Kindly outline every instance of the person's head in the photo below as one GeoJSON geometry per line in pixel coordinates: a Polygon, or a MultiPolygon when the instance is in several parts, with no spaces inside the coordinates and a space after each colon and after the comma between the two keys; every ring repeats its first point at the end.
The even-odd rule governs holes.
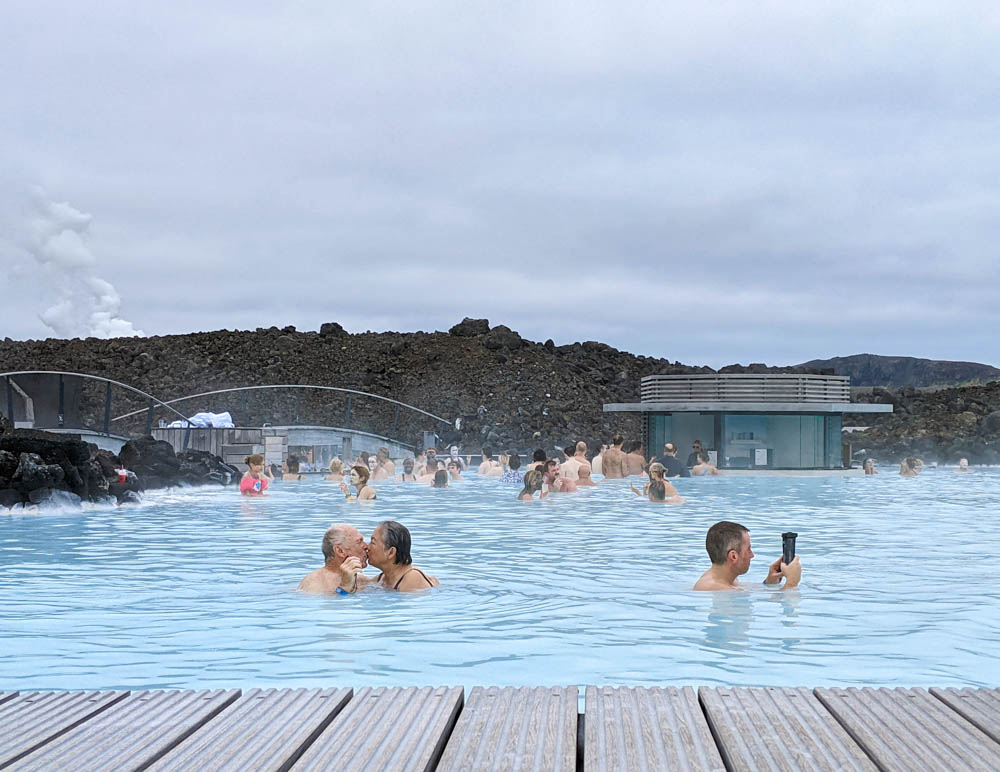
{"type": "Polygon", "coordinates": [[[969,463],[967,458],[961,458],[959,461],[959,468],[966,469],[968,469],[969,463]]]}
{"type": "Polygon", "coordinates": [[[923,466],[923,462],[919,459],[915,457],[906,457],[903,462],[906,467],[911,470],[915,471],[919,471],[923,466]]]}
{"type": "Polygon", "coordinates": [[[666,443],[664,446],[664,454],[670,456],[677,456],[677,450],[676,446],[672,443],[666,443]]]}
{"type": "Polygon", "coordinates": [[[700,464],[710,464],[710,458],[706,452],[700,449],[697,453],[697,459],[700,464]]]}
{"type": "Polygon", "coordinates": [[[542,488],[544,480],[543,472],[539,469],[533,469],[525,473],[524,478],[524,488],[522,493],[534,493],[542,488]]]}
{"type": "Polygon", "coordinates": [[[351,467],[350,481],[352,485],[366,485],[370,477],[370,472],[367,466],[363,466],[359,464],[351,467]]]}
{"type": "Polygon", "coordinates": [[[703,450],[701,440],[695,439],[692,445],[692,449],[695,454],[699,453],[703,450]]]}
{"type": "Polygon", "coordinates": [[[433,447],[429,447],[425,449],[425,454],[428,459],[436,457],[436,449],[433,447]]]}
{"type": "Polygon", "coordinates": [[[255,453],[247,456],[244,458],[244,462],[248,467],[251,474],[258,475],[263,472],[265,461],[264,455],[255,453]]]}
{"type": "Polygon", "coordinates": [[[620,434],[616,434],[612,440],[612,444],[615,448],[621,449],[621,447],[624,443],[624,438],[620,434]]]}
{"type": "Polygon", "coordinates": [[[359,459],[361,463],[367,467],[368,466],[368,462],[370,455],[367,451],[361,451],[359,454],[359,459]]]}
{"type": "Polygon", "coordinates": [[[736,575],[742,575],[748,570],[751,560],[754,556],[751,547],[749,531],[744,526],[728,521],[720,521],[712,526],[708,531],[706,538],[706,549],[713,564],[717,566],[729,566],[735,571],[736,575]]]}
{"type": "Polygon", "coordinates": [[[508,462],[509,468],[516,471],[520,467],[521,463],[520,457],[517,453],[512,451],[509,455],[508,462]]]}
{"type": "Polygon", "coordinates": [[[546,452],[542,449],[537,449],[533,452],[532,461],[533,463],[538,462],[546,462],[547,458],[546,452]]]}
{"type": "Polygon", "coordinates": [[[372,565],[383,569],[392,565],[408,565],[412,564],[411,549],[411,537],[407,528],[397,521],[382,521],[374,530],[371,537],[369,547],[369,559],[372,565]]]}
{"type": "Polygon", "coordinates": [[[662,479],[657,480],[655,479],[650,482],[648,490],[648,498],[652,501],[665,501],[666,497],[666,490],[665,485],[662,479]]]}
{"type": "Polygon", "coordinates": [[[870,472],[870,471],[874,470],[875,464],[873,459],[867,458],[864,462],[863,467],[866,472],[870,472]]]}
{"type": "Polygon", "coordinates": [[[589,484],[588,482],[591,478],[591,469],[590,465],[582,464],[578,471],[578,476],[581,481],[585,484],[589,484]]]}
{"type": "Polygon", "coordinates": [[[561,472],[559,463],[557,459],[550,459],[546,461],[544,469],[544,476],[547,482],[552,483],[559,477],[561,472]]]}
{"type": "Polygon", "coordinates": [[[375,456],[369,456],[367,460],[367,466],[370,472],[374,472],[378,464],[378,462],[375,456]]]}
{"type": "Polygon", "coordinates": [[[649,465],[649,475],[652,480],[664,480],[665,468],[660,462],[655,462],[649,465]]]}
{"type": "Polygon", "coordinates": [[[433,487],[438,488],[443,488],[448,487],[448,481],[449,477],[448,472],[442,469],[438,469],[434,474],[433,487]]]}
{"type": "Polygon", "coordinates": [[[461,471],[461,467],[457,461],[452,460],[448,463],[447,467],[447,471],[451,478],[452,479],[459,479],[461,471]]]}
{"type": "Polygon", "coordinates": [[[482,459],[485,461],[492,459],[492,446],[484,446],[481,450],[482,459]]]}
{"type": "Polygon", "coordinates": [[[567,459],[568,459],[574,456],[576,447],[576,443],[572,443],[564,448],[563,452],[567,459]]]}
{"type": "Polygon", "coordinates": [[[325,533],[322,542],[322,551],[326,562],[338,564],[348,557],[357,557],[361,562],[362,568],[366,566],[368,561],[368,554],[367,547],[361,534],[355,527],[345,524],[332,525],[325,533]]]}
{"type": "Polygon", "coordinates": [[[404,473],[408,474],[412,474],[414,468],[415,462],[413,458],[406,458],[403,462],[403,469],[404,473]]]}
{"type": "Polygon", "coordinates": [[[457,445],[452,445],[449,450],[451,458],[458,458],[459,453],[459,449],[457,445]]]}
{"type": "Polygon", "coordinates": [[[378,458],[380,462],[384,462],[389,460],[389,450],[385,447],[380,447],[377,453],[378,458]]]}
{"type": "Polygon", "coordinates": [[[578,441],[575,445],[575,454],[585,456],[587,451],[587,444],[583,441],[578,441]]]}
{"type": "Polygon", "coordinates": [[[288,456],[285,466],[287,467],[287,471],[292,474],[298,474],[300,467],[300,462],[298,456],[288,456]]]}
{"type": "Polygon", "coordinates": [[[344,464],[342,460],[338,457],[334,457],[329,464],[329,470],[331,474],[342,475],[344,468],[344,464]]]}

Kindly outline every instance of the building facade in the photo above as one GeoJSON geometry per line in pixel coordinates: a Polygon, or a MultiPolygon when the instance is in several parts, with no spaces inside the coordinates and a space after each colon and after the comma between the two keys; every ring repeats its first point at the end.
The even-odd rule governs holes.
{"type": "Polygon", "coordinates": [[[851,464],[842,449],[843,414],[892,412],[892,405],[850,403],[850,378],[843,376],[768,373],[760,374],[659,375],[642,378],[640,403],[604,404],[604,412],[638,412],[642,414],[644,443],[648,456],[658,456],[667,442],[674,443],[683,462],[697,439],[719,469],[839,469],[851,464]]]}

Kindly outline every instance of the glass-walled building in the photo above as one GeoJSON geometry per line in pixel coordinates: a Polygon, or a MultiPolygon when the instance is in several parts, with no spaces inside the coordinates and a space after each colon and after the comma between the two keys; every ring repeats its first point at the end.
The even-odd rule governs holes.
{"type": "Polygon", "coordinates": [[[850,379],[843,376],[785,374],[722,374],[706,375],[649,376],[641,380],[641,403],[605,404],[604,412],[639,412],[643,414],[644,443],[648,457],[659,456],[667,442],[674,444],[682,461],[687,459],[696,440],[720,469],[837,469],[849,465],[842,452],[841,430],[843,413],[891,412],[891,405],[850,403],[850,379]]]}

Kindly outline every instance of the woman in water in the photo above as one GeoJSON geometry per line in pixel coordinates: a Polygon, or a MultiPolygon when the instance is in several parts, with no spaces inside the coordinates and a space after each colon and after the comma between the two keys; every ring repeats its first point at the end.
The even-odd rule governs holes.
{"type": "Polygon", "coordinates": [[[299,473],[299,459],[295,456],[289,456],[284,465],[282,477],[282,481],[300,481],[305,479],[305,477],[299,473]]]}
{"type": "Polygon", "coordinates": [[[541,491],[540,498],[544,498],[546,493],[543,489],[543,473],[537,469],[532,469],[525,473],[524,478],[524,487],[518,496],[518,501],[530,501],[534,500],[534,492],[541,491]]]}
{"type": "Polygon", "coordinates": [[[434,477],[430,487],[439,488],[448,488],[449,477],[448,472],[442,469],[439,469],[434,473],[434,477]]]}
{"type": "Polygon", "coordinates": [[[644,484],[641,492],[630,483],[630,488],[637,496],[646,496],[652,501],[680,504],[686,501],[679,495],[672,483],[665,479],[665,468],[660,462],[653,462],[649,468],[650,481],[644,484]],[[661,498],[659,484],[654,488],[653,483],[662,484],[663,493],[661,498]]]}
{"type": "Polygon", "coordinates": [[[351,468],[350,483],[357,489],[357,496],[352,496],[346,483],[341,482],[341,489],[349,500],[354,500],[355,498],[360,501],[371,500],[376,499],[376,494],[374,490],[368,483],[370,475],[368,468],[359,464],[351,468]]]}
{"type": "Polygon", "coordinates": [[[698,476],[721,475],[717,467],[710,463],[710,457],[703,451],[697,451],[697,457],[698,463],[692,467],[690,471],[692,476],[698,476]]]}
{"type": "Polygon", "coordinates": [[[340,458],[335,457],[330,461],[329,468],[329,473],[325,478],[326,481],[336,482],[338,483],[343,482],[344,463],[340,458]]]}
{"type": "Polygon", "coordinates": [[[244,475],[240,483],[240,491],[242,495],[249,496],[257,496],[264,495],[269,483],[269,479],[264,470],[265,466],[265,460],[263,455],[259,454],[253,454],[244,458],[244,463],[248,465],[248,470],[244,475]]]}
{"type": "Polygon", "coordinates": [[[874,475],[878,474],[875,468],[875,464],[873,459],[867,458],[864,462],[863,467],[865,475],[874,475]]]}
{"type": "Polygon", "coordinates": [[[906,457],[900,465],[900,476],[913,477],[917,476],[923,468],[924,465],[922,460],[912,457],[906,457]]]}
{"type": "Polygon", "coordinates": [[[426,589],[439,586],[438,580],[412,565],[411,548],[411,537],[407,528],[396,521],[383,521],[375,529],[371,536],[368,548],[368,562],[383,572],[374,580],[386,589],[407,592],[426,589]]]}

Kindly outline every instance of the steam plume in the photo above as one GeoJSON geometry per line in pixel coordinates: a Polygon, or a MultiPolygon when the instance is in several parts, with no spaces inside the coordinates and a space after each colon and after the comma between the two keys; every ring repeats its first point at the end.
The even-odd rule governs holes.
{"type": "Polygon", "coordinates": [[[77,210],[67,203],[49,201],[42,189],[34,189],[34,199],[36,214],[32,221],[28,249],[44,270],[60,293],[58,301],[38,316],[59,337],[93,337],[106,338],[140,336],[145,334],[119,315],[121,300],[113,285],[96,275],[97,262],[85,240],[92,217],[77,210]]]}

